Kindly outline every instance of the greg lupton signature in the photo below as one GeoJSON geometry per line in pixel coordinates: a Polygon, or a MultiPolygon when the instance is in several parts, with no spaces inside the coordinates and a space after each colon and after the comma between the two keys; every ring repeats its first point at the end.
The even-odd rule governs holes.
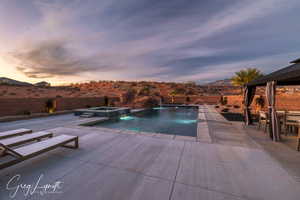
{"type": "Polygon", "coordinates": [[[42,173],[38,178],[37,181],[31,184],[28,184],[22,183],[21,179],[21,175],[18,174],[14,176],[7,182],[6,186],[6,190],[10,191],[9,192],[9,197],[12,198],[16,197],[16,196],[18,192],[22,192],[25,197],[35,194],[43,195],[48,194],[53,194],[62,193],[62,186],[63,182],[59,181],[57,181],[51,184],[43,184],[45,185],[40,184],[41,181],[44,176],[42,173]]]}

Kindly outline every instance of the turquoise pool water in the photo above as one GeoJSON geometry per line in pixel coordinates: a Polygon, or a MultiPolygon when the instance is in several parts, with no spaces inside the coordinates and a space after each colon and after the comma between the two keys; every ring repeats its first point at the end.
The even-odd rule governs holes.
{"type": "Polygon", "coordinates": [[[122,116],[118,118],[107,121],[95,125],[93,126],[98,126],[110,128],[124,129],[128,130],[148,132],[152,132],[170,134],[176,135],[191,136],[197,136],[197,121],[198,109],[191,107],[159,107],[151,110],[133,115],[122,116]]]}

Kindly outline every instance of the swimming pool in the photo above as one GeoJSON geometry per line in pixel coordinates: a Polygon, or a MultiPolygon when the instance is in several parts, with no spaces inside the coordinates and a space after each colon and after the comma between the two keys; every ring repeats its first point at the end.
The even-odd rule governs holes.
{"type": "Polygon", "coordinates": [[[159,107],[139,113],[123,116],[116,118],[111,119],[94,125],[95,126],[110,128],[122,129],[135,131],[150,132],[169,134],[176,135],[191,136],[195,137],[197,134],[197,121],[198,111],[197,107],[159,107]]]}

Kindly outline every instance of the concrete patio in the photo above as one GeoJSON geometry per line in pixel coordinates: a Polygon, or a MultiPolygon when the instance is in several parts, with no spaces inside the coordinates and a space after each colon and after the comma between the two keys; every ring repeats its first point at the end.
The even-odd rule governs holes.
{"type": "Polygon", "coordinates": [[[107,199],[112,200],[127,199],[146,200],[158,199],[179,200],[183,199],[196,200],[202,199],[209,200],[233,199],[266,200],[295,200],[300,198],[300,184],[295,173],[291,174],[287,166],[281,164],[280,160],[276,159],[239,124],[235,124],[225,120],[212,106],[204,106],[200,109],[203,114],[203,121],[198,128],[203,129],[205,137],[195,140],[178,137],[167,137],[163,134],[136,133],[129,131],[122,131],[103,128],[86,127],[78,126],[81,121],[73,116],[65,115],[58,119],[54,117],[50,119],[44,118],[16,122],[0,123],[0,131],[20,127],[31,128],[35,130],[50,129],[56,134],[67,134],[80,136],[80,149],[74,150],[61,148],[11,167],[0,171],[0,199],[9,199],[16,188],[6,189],[9,179],[18,174],[21,176],[19,180],[14,182],[13,186],[20,184],[35,184],[41,175],[44,175],[38,185],[51,184],[57,181],[62,181],[60,192],[55,194],[35,193],[25,197],[20,188],[13,199],[107,199]],[[48,120],[49,124],[44,122],[48,120]]]}

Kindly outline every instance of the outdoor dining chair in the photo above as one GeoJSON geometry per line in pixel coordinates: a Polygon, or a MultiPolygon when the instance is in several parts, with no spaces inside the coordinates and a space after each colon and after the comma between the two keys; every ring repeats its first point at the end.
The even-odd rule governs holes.
{"type": "Polygon", "coordinates": [[[261,129],[259,128],[264,128],[264,132],[267,132],[267,127],[269,123],[268,117],[266,116],[268,116],[266,112],[264,111],[259,111],[258,126],[259,131],[261,129]]]}
{"type": "Polygon", "coordinates": [[[291,132],[296,128],[299,128],[300,122],[300,112],[290,112],[290,111],[286,113],[284,123],[284,127],[285,135],[289,135],[287,134],[291,132]]]}

